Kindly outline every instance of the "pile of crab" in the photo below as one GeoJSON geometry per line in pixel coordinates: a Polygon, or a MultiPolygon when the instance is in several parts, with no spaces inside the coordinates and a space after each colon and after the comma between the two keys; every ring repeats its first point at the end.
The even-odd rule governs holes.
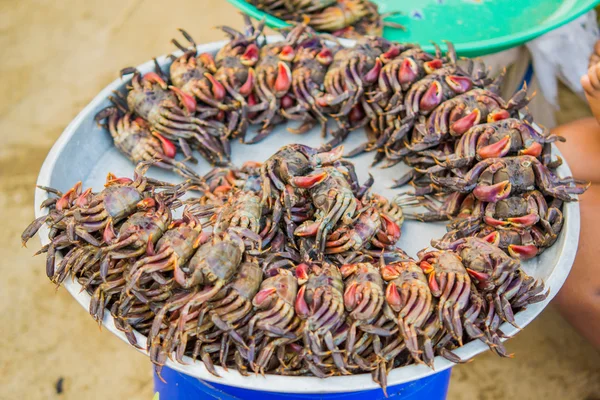
{"type": "Polygon", "coordinates": [[[389,370],[415,362],[433,366],[435,355],[463,362],[452,350],[472,340],[480,340],[501,356],[507,356],[500,327],[504,321],[516,326],[515,314],[529,304],[546,299],[545,285],[523,272],[519,259],[492,242],[491,238],[462,238],[420,251],[414,259],[397,247],[404,218],[402,206],[412,205],[413,197],[403,196],[390,200],[371,192],[372,178],[361,185],[351,162],[342,157],[342,147],[327,151],[296,144],[284,146],[264,163],[250,162],[240,167],[216,167],[204,176],[173,185],[144,176],[152,161],[138,164],[133,179],[109,175],[102,191],[83,190],[81,182],[65,192],[43,187],[52,196],[41,205],[50,211],[36,220],[22,234],[24,244],[46,223],[49,242],[37,254],[46,253],[46,273],[57,286],[71,276],[91,295],[89,312],[101,324],[107,311],[133,346],[141,347],[134,330],[146,337],[146,348],[159,373],[168,358],[184,363],[184,356],[202,360],[208,371],[218,376],[216,365],[245,373],[322,376],[368,373],[385,389],[389,370]]]}
{"type": "Polygon", "coordinates": [[[337,37],[354,39],[366,35],[381,35],[384,26],[405,30],[404,26],[383,19],[399,13],[390,13],[380,14],[377,5],[369,0],[319,0],[315,1],[299,0],[282,1],[276,0],[250,0],[250,3],[282,20],[301,22],[306,19],[311,27],[320,32],[328,32],[337,37]]]}

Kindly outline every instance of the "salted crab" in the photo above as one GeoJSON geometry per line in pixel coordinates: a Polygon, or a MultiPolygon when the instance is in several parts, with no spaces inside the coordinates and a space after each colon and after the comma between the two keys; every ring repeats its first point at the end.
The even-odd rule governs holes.
{"type": "Polygon", "coordinates": [[[571,178],[560,178],[553,173],[535,157],[526,155],[513,157],[484,159],[478,163],[463,177],[439,177],[435,175],[430,176],[433,183],[437,185],[444,191],[457,191],[463,193],[472,192],[477,199],[488,202],[495,202],[505,199],[513,193],[518,193],[534,189],[536,186],[543,194],[565,201],[574,201],[570,194],[582,194],[589,186],[589,182],[585,182],[571,178]]]}

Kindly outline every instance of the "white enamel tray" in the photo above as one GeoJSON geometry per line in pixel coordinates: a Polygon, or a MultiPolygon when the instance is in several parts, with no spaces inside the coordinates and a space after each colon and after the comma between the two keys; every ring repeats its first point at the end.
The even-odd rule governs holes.
{"type": "MultiPolygon", "coordinates": [[[[123,90],[127,81],[117,79],[96,96],[66,128],[49,153],[40,171],[37,184],[56,188],[65,191],[79,181],[97,191],[101,191],[108,171],[120,176],[133,176],[133,165],[117,151],[108,132],[97,126],[94,120],[95,113],[111,104],[107,99],[113,90],[123,90]]],[[[284,393],[323,393],[350,392],[378,388],[369,374],[334,377],[323,379],[312,377],[290,377],[273,375],[244,377],[232,369],[226,371],[217,366],[221,379],[211,375],[200,361],[195,362],[186,357],[186,365],[168,361],[169,367],[199,379],[243,388],[284,393]]],[[[515,315],[518,326],[525,327],[544,309],[563,284],[574,261],[578,242],[580,225],[579,204],[575,202],[564,204],[565,225],[554,246],[538,257],[525,263],[524,268],[527,273],[544,281],[551,291],[546,301],[532,305],[515,315]]],[[[284,125],[278,127],[268,138],[255,145],[243,145],[237,142],[232,143],[232,160],[237,166],[248,160],[264,161],[281,146],[291,143],[300,143],[318,147],[322,142],[318,128],[303,135],[290,134],[284,125]]],[[[390,198],[406,189],[387,189],[392,181],[407,171],[407,166],[400,165],[387,169],[369,168],[374,154],[367,153],[353,159],[361,182],[367,179],[370,171],[375,177],[374,191],[390,198]]],[[[428,224],[408,220],[402,228],[402,237],[399,244],[413,258],[419,250],[428,246],[431,239],[440,237],[446,232],[443,224],[428,224]]],[[[435,361],[435,371],[424,365],[412,365],[392,370],[388,378],[388,387],[422,378],[453,366],[451,362],[438,356],[435,361]]],[[[67,279],[64,286],[87,312],[91,298],[77,282],[67,279]]],[[[454,351],[462,359],[468,359],[488,349],[481,341],[473,341],[454,351]]],[[[346,151],[352,149],[366,139],[363,131],[352,132],[345,144],[346,151]]],[[[39,206],[48,197],[45,191],[36,188],[35,199],[36,218],[48,212],[39,206]]],[[[106,311],[103,323],[106,328],[127,343],[125,335],[114,327],[112,316],[106,311]]],[[[180,180],[176,175],[152,168],[148,175],[161,179],[180,180]]],[[[200,52],[216,52],[226,42],[217,42],[199,46],[200,52]]],[[[48,230],[45,226],[39,231],[42,245],[48,244],[48,230]]],[[[138,67],[142,74],[153,70],[153,63],[149,61],[138,67]]],[[[513,336],[519,330],[508,324],[503,324],[502,331],[513,336]]],[[[209,165],[201,160],[195,169],[203,174],[209,170],[209,165]]],[[[561,176],[571,176],[570,169],[564,164],[557,170],[561,176]]],[[[136,332],[138,343],[145,349],[146,338],[136,332]]],[[[158,61],[165,67],[170,61],[162,56],[158,61]]],[[[247,137],[255,135],[255,128],[251,128],[247,137]]],[[[277,40],[277,37],[270,37],[269,41],[277,40]]]]}

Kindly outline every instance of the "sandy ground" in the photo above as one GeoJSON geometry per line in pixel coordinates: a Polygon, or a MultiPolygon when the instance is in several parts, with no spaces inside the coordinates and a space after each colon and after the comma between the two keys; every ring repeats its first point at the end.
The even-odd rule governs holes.
{"type": "MultiPolygon", "coordinates": [[[[55,399],[152,399],[151,365],[144,357],[107,332],[99,330],[96,324],[65,290],[55,290],[44,275],[42,258],[31,258],[38,243],[33,240],[29,249],[21,248],[19,237],[22,230],[33,217],[33,190],[36,177],[45,156],[66,125],[98,91],[115,78],[120,68],[141,63],[153,55],[165,54],[173,49],[168,40],[183,26],[200,42],[221,40],[223,35],[211,27],[220,24],[241,25],[241,19],[232,6],[221,0],[172,0],[167,2],[134,0],[66,1],[0,0],[0,80],[3,94],[0,100],[0,219],[4,224],[0,232],[1,275],[0,286],[0,399],[55,399]],[[56,394],[55,385],[60,378],[64,379],[64,392],[56,394]]],[[[450,389],[450,399],[600,399],[600,354],[578,336],[551,307],[507,345],[516,355],[515,359],[500,359],[489,353],[477,357],[474,362],[455,368],[450,389]]],[[[562,99],[569,107],[569,114],[561,113],[559,120],[563,122],[588,112],[584,104],[571,97],[562,99]]]]}

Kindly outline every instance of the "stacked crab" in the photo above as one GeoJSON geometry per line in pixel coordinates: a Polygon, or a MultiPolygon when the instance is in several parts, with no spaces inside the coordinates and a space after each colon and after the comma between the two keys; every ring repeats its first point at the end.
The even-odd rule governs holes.
{"type": "Polygon", "coordinates": [[[324,151],[301,145],[284,146],[264,163],[249,162],[240,167],[217,167],[200,179],[194,178],[176,185],[144,177],[150,162],[139,163],[133,180],[109,175],[104,189],[97,193],[78,184],[65,193],[44,187],[53,197],[42,204],[50,213],[35,220],[21,235],[24,243],[47,223],[50,242],[37,253],[47,253],[47,274],[58,286],[70,275],[91,295],[89,312],[101,324],[108,309],[117,327],[134,346],[140,346],[138,333],[146,337],[146,348],[159,373],[168,358],[184,363],[183,357],[200,358],[211,373],[218,375],[215,364],[247,373],[326,376],[368,373],[385,389],[388,371],[414,362],[433,366],[435,354],[456,362],[463,362],[452,350],[471,340],[481,340],[502,357],[507,355],[501,341],[505,336],[499,328],[501,322],[515,323],[514,314],[528,304],[545,299],[544,285],[521,271],[520,262],[486,239],[462,238],[435,249],[423,249],[414,260],[397,247],[404,217],[401,206],[410,205],[413,198],[402,196],[391,201],[370,191],[373,178],[360,185],[352,163],[342,157],[342,148],[324,151]]]}
{"type": "Polygon", "coordinates": [[[249,2],[258,8],[283,20],[301,22],[306,19],[312,28],[321,32],[329,32],[333,35],[338,37],[355,39],[365,35],[381,35],[384,26],[405,30],[402,25],[383,20],[387,17],[398,13],[392,13],[380,14],[377,5],[369,0],[319,0],[315,1],[305,0],[277,1],[269,0],[253,0],[249,2]]]}

